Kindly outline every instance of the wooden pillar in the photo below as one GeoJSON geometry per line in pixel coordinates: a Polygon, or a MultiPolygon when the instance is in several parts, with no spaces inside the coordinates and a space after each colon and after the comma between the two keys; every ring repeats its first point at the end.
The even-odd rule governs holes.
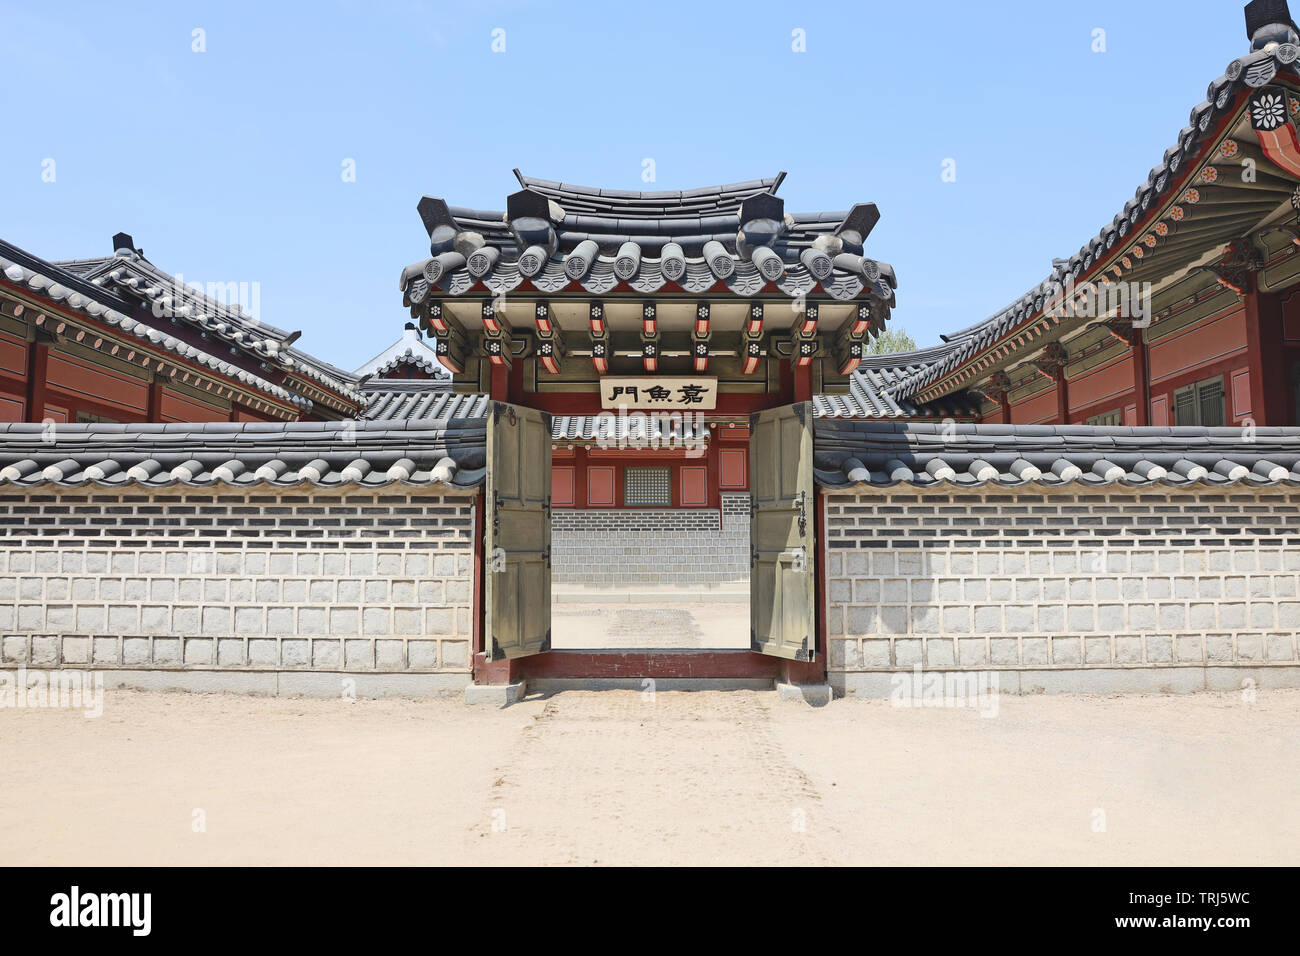
{"type": "Polygon", "coordinates": [[[523,383],[524,360],[520,359],[515,361],[509,368],[507,393],[509,402],[522,406],[526,406],[523,383]]]}
{"type": "Polygon", "coordinates": [[[780,360],[780,404],[791,404],[810,400],[812,396],[812,365],[799,367],[794,359],[784,359],[780,360]]]}
{"type": "MultiPolygon", "coordinates": [[[[1258,273],[1251,273],[1244,299],[1248,360],[1250,371],[1251,417],[1258,426],[1280,426],[1288,424],[1287,377],[1282,327],[1282,311],[1279,295],[1257,291],[1258,273]]],[[[1227,399],[1231,407],[1231,396],[1227,399]]]]}
{"type": "Polygon", "coordinates": [[[32,341],[28,345],[26,368],[25,418],[27,422],[38,423],[44,421],[46,401],[49,344],[41,341],[32,341]]]}
{"type": "Polygon", "coordinates": [[[1136,425],[1144,427],[1150,425],[1150,388],[1147,357],[1147,349],[1143,328],[1133,328],[1131,342],[1131,364],[1133,369],[1134,393],[1136,408],[1136,425]]]}
{"type": "Polygon", "coordinates": [[[792,367],[793,377],[793,401],[796,403],[812,400],[812,365],[800,366],[796,364],[792,367]]]}
{"type": "Polygon", "coordinates": [[[575,507],[581,509],[588,507],[588,478],[587,473],[589,461],[586,446],[577,446],[574,450],[574,497],[575,507]]]}
{"type": "Polygon", "coordinates": [[[1069,419],[1069,400],[1068,385],[1065,375],[1065,367],[1059,367],[1055,373],[1055,384],[1057,400],[1057,424],[1066,425],[1070,424],[1069,419]]]}
{"type": "Polygon", "coordinates": [[[509,386],[510,370],[507,366],[492,364],[490,368],[489,396],[492,400],[505,402],[509,400],[509,386]]]}
{"type": "MultiPolygon", "coordinates": [[[[720,457],[718,443],[718,439],[721,433],[719,427],[715,426],[707,433],[707,442],[704,454],[704,462],[706,469],[706,507],[721,509],[720,472],[720,457]]],[[[688,457],[687,464],[698,464],[698,459],[693,460],[688,457]]],[[[721,512],[718,517],[721,523],[721,512]]]]}
{"type": "Polygon", "coordinates": [[[794,401],[793,363],[787,359],[780,359],[778,363],[778,405],[791,405],[794,401]]]}
{"type": "Polygon", "coordinates": [[[162,410],[163,382],[155,376],[149,384],[147,402],[146,421],[152,423],[158,423],[162,421],[162,410]]]}

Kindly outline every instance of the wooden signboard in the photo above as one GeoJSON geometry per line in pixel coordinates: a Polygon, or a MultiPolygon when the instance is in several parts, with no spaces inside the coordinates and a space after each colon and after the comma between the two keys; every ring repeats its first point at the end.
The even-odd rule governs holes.
{"type": "Polygon", "coordinates": [[[624,408],[630,410],[681,410],[710,411],[716,409],[718,389],[718,378],[706,376],[653,376],[649,377],[602,377],[600,383],[602,408],[609,410],[624,408]]]}

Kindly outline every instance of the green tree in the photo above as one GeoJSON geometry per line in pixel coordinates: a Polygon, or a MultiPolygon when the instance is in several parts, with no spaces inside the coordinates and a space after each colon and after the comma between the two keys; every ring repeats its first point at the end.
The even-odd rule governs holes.
{"type": "Polygon", "coordinates": [[[887,329],[869,342],[866,351],[870,354],[891,354],[915,350],[917,346],[914,340],[905,331],[898,329],[887,329]]]}

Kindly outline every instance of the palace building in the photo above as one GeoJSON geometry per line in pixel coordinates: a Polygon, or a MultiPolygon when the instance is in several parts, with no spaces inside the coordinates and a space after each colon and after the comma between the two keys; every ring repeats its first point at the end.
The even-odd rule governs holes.
{"type": "Polygon", "coordinates": [[[114,235],[111,257],[55,262],[45,261],[0,240],[0,422],[248,422],[354,418],[364,403],[352,376],[293,347],[301,332],[287,332],[257,320],[236,304],[187,285],[146,259],[129,234],[114,235]]]}
{"type": "Polygon", "coordinates": [[[521,175],[498,210],[468,208],[426,195],[416,206],[423,228],[399,284],[411,321],[400,340],[352,374],[309,358],[289,335],[174,285],[121,235],[109,259],[53,264],[0,245],[2,406],[14,424],[0,428],[0,573],[15,585],[0,593],[2,660],[34,667],[102,667],[133,686],[236,687],[270,693],[335,693],[342,677],[363,693],[491,692],[506,701],[523,687],[575,679],[762,681],[883,695],[900,672],[996,673],[1005,692],[1230,689],[1244,681],[1300,686],[1300,37],[1284,1],[1254,0],[1246,6],[1248,49],[1227,65],[1155,168],[1105,227],[1005,309],[914,353],[871,355],[867,346],[906,302],[906,288],[870,242],[880,211],[869,201],[831,212],[787,212],[779,176],[693,190],[641,192],[580,186],[521,175]]]}

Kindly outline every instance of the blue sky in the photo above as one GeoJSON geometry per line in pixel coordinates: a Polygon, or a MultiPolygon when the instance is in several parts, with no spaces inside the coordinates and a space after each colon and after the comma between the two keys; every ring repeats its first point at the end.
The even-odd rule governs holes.
{"type": "Polygon", "coordinates": [[[304,334],[301,347],[343,367],[355,368],[398,337],[405,318],[397,285],[400,268],[428,253],[415,205],[426,192],[460,205],[502,209],[517,166],[530,175],[613,188],[676,190],[789,172],[781,191],[789,211],[840,209],[874,200],[883,212],[867,250],[896,268],[900,287],[893,321],[924,346],[999,309],[1047,274],[1052,258],[1072,254],[1120,209],[1174,140],[1211,80],[1247,48],[1240,0],[1117,2],[741,3],[425,2],[22,3],[0,0],[0,100],[7,122],[0,153],[0,236],[47,259],[105,255],[115,232],[129,231],[152,261],[190,281],[258,283],[261,319],[304,334]],[[941,178],[945,159],[956,160],[956,182],[941,178]],[[641,181],[646,158],[654,159],[656,182],[641,181]],[[1096,29],[1105,30],[1105,53],[1092,52],[1096,29]],[[494,30],[504,30],[505,52],[492,52],[494,30]],[[806,36],[806,53],[792,51],[794,30],[806,36]],[[355,183],[342,178],[345,160],[355,160],[355,183]],[[206,52],[193,52],[195,29],[202,30],[206,52]],[[41,179],[53,159],[54,182],[41,179]]]}

